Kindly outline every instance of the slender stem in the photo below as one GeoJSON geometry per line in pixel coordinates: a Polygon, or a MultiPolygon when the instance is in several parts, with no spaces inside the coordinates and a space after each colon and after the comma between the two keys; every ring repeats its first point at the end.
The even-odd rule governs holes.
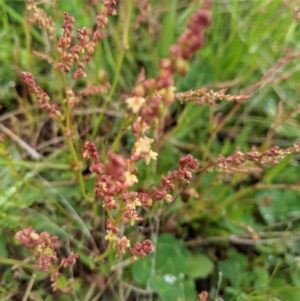
{"type": "Polygon", "coordinates": [[[215,301],[219,300],[218,299],[218,296],[221,289],[223,277],[223,273],[221,272],[219,272],[219,278],[217,287],[216,292],[215,301]]]}
{"type": "MultiPolygon", "coordinates": [[[[16,170],[14,165],[13,164],[11,160],[11,158],[8,151],[4,148],[4,144],[2,145],[0,145],[0,156],[6,158],[6,160],[4,160],[4,166],[9,167],[7,168],[11,171],[10,172],[14,178],[17,178],[18,174],[17,170],[16,170]]],[[[1,167],[1,163],[0,165],[1,167]]]]}
{"type": "Polygon", "coordinates": [[[1,17],[3,24],[4,27],[7,33],[8,32],[10,31],[10,27],[9,20],[5,4],[5,1],[0,1],[0,4],[2,12],[1,17]]]}
{"type": "Polygon", "coordinates": [[[27,301],[33,286],[35,281],[36,275],[37,274],[33,274],[28,284],[24,295],[22,299],[22,301],[27,301]]]}
{"type": "Polygon", "coordinates": [[[7,166],[10,164],[15,167],[25,167],[30,169],[35,168],[47,168],[51,167],[51,169],[65,170],[69,168],[69,164],[50,162],[45,162],[19,161],[11,161],[10,159],[4,160],[6,159],[2,160],[0,158],[0,166],[7,166]]]}
{"type": "Polygon", "coordinates": [[[66,127],[63,126],[63,134],[68,146],[76,168],[76,170],[74,171],[79,182],[80,188],[82,195],[85,199],[89,199],[88,195],[86,193],[84,180],[80,167],[80,162],[78,158],[77,154],[72,138],[72,136],[66,134],[66,131],[70,131],[72,130],[71,125],[72,119],[71,121],[72,115],[71,113],[72,109],[70,103],[70,102],[67,91],[67,87],[66,78],[65,74],[62,74],[62,77],[63,85],[66,97],[66,103],[64,107],[64,111],[65,121],[66,127]]]}
{"type": "Polygon", "coordinates": [[[94,261],[95,263],[101,261],[108,256],[112,249],[112,245],[110,243],[109,245],[104,253],[103,253],[94,259],[94,261]]]}
{"type": "Polygon", "coordinates": [[[29,102],[27,101],[25,102],[23,98],[19,96],[19,95],[15,87],[13,87],[12,90],[14,97],[17,101],[20,109],[24,115],[27,119],[31,128],[31,133],[33,130],[34,119],[33,116],[28,112],[30,112],[29,107],[29,102]]]}
{"type": "Polygon", "coordinates": [[[234,194],[230,196],[222,202],[218,204],[216,204],[214,210],[219,211],[221,207],[225,208],[224,207],[236,202],[238,200],[243,196],[247,195],[248,193],[253,192],[256,188],[256,186],[254,185],[251,186],[243,188],[234,194]]]}
{"type": "Polygon", "coordinates": [[[129,125],[132,124],[133,118],[133,116],[129,116],[127,119],[123,120],[121,127],[119,130],[117,135],[113,142],[112,146],[112,150],[115,152],[117,152],[119,149],[119,145],[120,141],[126,130],[129,125]]]}
{"type": "Polygon", "coordinates": [[[34,268],[33,264],[29,264],[19,260],[8,258],[0,257],[0,263],[4,264],[13,265],[22,266],[22,267],[30,269],[34,269],[34,268]]]}
{"type": "Polygon", "coordinates": [[[207,143],[206,142],[206,147],[203,156],[203,161],[205,161],[208,155],[210,147],[216,135],[224,126],[232,117],[241,105],[241,103],[237,103],[232,109],[220,123],[215,127],[211,133],[210,137],[207,143]]]}
{"type": "Polygon", "coordinates": [[[114,220],[113,216],[112,216],[110,211],[106,208],[106,211],[110,220],[113,222],[114,220]]]}
{"type": "Polygon", "coordinates": [[[115,224],[118,225],[120,223],[122,216],[125,206],[125,203],[123,202],[120,203],[120,208],[116,218],[115,219],[115,224]]]}
{"type": "MultiPolygon", "coordinates": [[[[82,194],[85,199],[89,199],[88,195],[86,194],[85,187],[84,179],[82,174],[81,170],[76,170],[75,173],[79,181],[80,189],[82,194]]],[[[67,137],[66,136],[67,143],[68,145],[72,156],[75,164],[75,166],[79,166],[79,162],[75,148],[72,142],[71,138],[67,137]]]]}
{"type": "Polygon", "coordinates": [[[86,294],[85,295],[84,299],[83,300],[83,301],[87,301],[91,300],[91,298],[96,288],[96,286],[95,282],[92,282],[86,294]]]}
{"type": "MultiPolygon", "coordinates": [[[[123,272],[123,268],[119,268],[116,272],[117,274],[117,278],[119,283],[118,284],[118,289],[119,299],[120,301],[124,301],[125,300],[124,295],[124,289],[122,280],[123,272]]],[[[120,259],[121,261],[121,258],[120,259]]]]}
{"type": "Polygon", "coordinates": [[[32,70],[32,59],[31,61],[32,55],[30,55],[29,54],[31,54],[31,38],[30,31],[31,27],[29,23],[28,21],[27,23],[27,18],[24,18],[24,28],[26,39],[25,38],[26,48],[27,54],[28,54],[26,57],[26,68],[27,66],[28,70],[32,70]]]}
{"type": "Polygon", "coordinates": [[[289,188],[290,189],[299,190],[299,184],[294,185],[284,184],[265,185],[260,183],[259,183],[246,187],[245,187],[241,189],[236,193],[235,194],[230,196],[222,202],[218,204],[215,205],[214,210],[220,212],[220,208],[226,206],[230,205],[238,200],[243,196],[247,195],[247,194],[259,189],[285,189],[289,188]]]}
{"type": "Polygon", "coordinates": [[[230,205],[238,201],[239,198],[252,192],[259,189],[292,189],[298,191],[300,190],[299,188],[299,184],[292,185],[286,184],[264,184],[258,183],[241,189],[236,193],[232,195],[227,198],[222,202],[218,204],[213,208],[217,210],[218,211],[222,207],[230,205]]]}
{"type": "MultiPolygon", "coordinates": [[[[119,211],[115,220],[111,214],[110,209],[109,211],[106,207],[106,211],[110,220],[116,225],[118,225],[120,223],[122,216],[125,205],[125,203],[123,202],[121,202],[119,211]]],[[[112,249],[112,244],[110,243],[108,247],[104,253],[103,253],[94,260],[94,262],[97,262],[102,260],[109,255],[109,254],[112,249]]]]}
{"type": "Polygon", "coordinates": [[[118,51],[117,56],[117,60],[116,69],[115,69],[113,82],[110,89],[108,94],[105,98],[104,100],[103,107],[102,105],[103,110],[95,124],[92,134],[92,139],[94,139],[95,138],[102,123],[105,111],[111,98],[114,93],[116,88],[119,81],[121,71],[125,54],[125,53],[129,48],[128,41],[129,39],[130,25],[132,10],[132,1],[130,0],[131,1],[126,1],[122,2],[122,4],[125,8],[124,15],[125,18],[124,21],[121,17],[122,27],[122,34],[123,32],[122,40],[122,44],[123,44],[120,50],[118,51]]]}
{"type": "Polygon", "coordinates": [[[270,283],[276,275],[279,270],[279,269],[282,264],[282,259],[279,259],[272,273],[269,278],[267,283],[270,283]]]}

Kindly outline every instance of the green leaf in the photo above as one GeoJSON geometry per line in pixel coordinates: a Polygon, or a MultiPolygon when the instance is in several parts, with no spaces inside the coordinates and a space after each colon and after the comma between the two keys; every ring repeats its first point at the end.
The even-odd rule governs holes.
{"type": "Polygon", "coordinates": [[[150,255],[146,257],[135,262],[133,266],[133,274],[134,280],[138,283],[142,284],[146,284],[151,275],[151,271],[152,255],[150,255]]]}
{"type": "Polygon", "coordinates": [[[0,237],[0,257],[9,257],[8,255],[8,251],[6,245],[6,241],[5,237],[1,236],[0,237]]]}
{"type": "Polygon", "coordinates": [[[174,239],[170,234],[164,234],[158,237],[157,244],[155,250],[155,254],[150,255],[134,263],[133,268],[133,277],[137,282],[142,284],[146,284],[151,274],[152,268],[152,256],[155,256],[155,273],[160,276],[167,275],[172,275],[177,278],[179,275],[184,273],[186,261],[187,250],[182,241],[174,239]]]}
{"type": "Polygon", "coordinates": [[[156,257],[155,266],[156,270],[163,274],[169,273],[177,276],[178,275],[184,272],[186,256],[186,249],[182,241],[174,239],[170,234],[164,234],[159,237],[157,242],[156,251],[156,257]]]}
{"type": "Polygon", "coordinates": [[[270,184],[275,177],[284,170],[286,169],[289,164],[291,160],[291,155],[288,156],[284,158],[284,159],[269,170],[264,177],[264,182],[268,184],[270,184]]]}
{"type": "Polygon", "coordinates": [[[221,261],[219,261],[218,266],[219,269],[223,274],[224,279],[228,279],[232,285],[236,288],[241,284],[246,275],[247,260],[246,256],[237,252],[233,249],[229,249],[228,252],[228,259],[221,261]]]}
{"type": "Polygon", "coordinates": [[[257,266],[256,265],[253,269],[253,273],[255,278],[254,283],[254,287],[258,289],[264,287],[262,286],[266,285],[269,279],[269,275],[268,271],[264,268],[257,266]]]}
{"type": "Polygon", "coordinates": [[[161,296],[163,300],[167,301],[172,300],[179,300],[184,298],[180,298],[180,296],[184,297],[184,293],[182,285],[181,287],[175,280],[173,283],[168,282],[167,278],[166,277],[162,275],[157,275],[159,276],[151,276],[149,280],[149,284],[151,288],[161,296]]]}
{"type": "Polygon", "coordinates": [[[281,297],[279,298],[283,300],[294,301],[299,301],[300,299],[300,289],[299,287],[285,286],[285,287],[278,289],[277,294],[281,297]]]}
{"type": "Polygon", "coordinates": [[[80,260],[92,270],[94,269],[94,263],[92,259],[83,252],[82,253],[79,249],[79,256],[80,260]]]}
{"type": "Polygon", "coordinates": [[[259,199],[263,198],[269,201],[270,203],[269,205],[261,206],[259,208],[260,212],[266,223],[271,224],[277,221],[280,221],[288,219],[298,214],[299,214],[299,197],[297,192],[290,190],[282,190],[272,189],[271,191],[269,190],[261,191],[256,194],[259,199]]]}
{"type": "Polygon", "coordinates": [[[185,274],[191,277],[192,278],[206,278],[213,271],[214,265],[210,258],[207,255],[203,254],[195,254],[197,255],[190,256],[186,258],[186,261],[185,274]]]}

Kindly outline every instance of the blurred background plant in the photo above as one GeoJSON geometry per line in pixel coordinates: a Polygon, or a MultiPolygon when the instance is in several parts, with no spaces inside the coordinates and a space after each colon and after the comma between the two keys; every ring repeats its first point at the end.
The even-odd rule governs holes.
{"type": "Polygon", "coordinates": [[[193,56],[186,77],[175,75],[174,80],[178,100],[161,113],[160,132],[154,132],[154,146],[158,154],[157,160],[147,165],[142,162],[137,163],[139,181],[133,188],[141,192],[158,189],[162,174],[166,176],[178,168],[179,159],[190,153],[199,161],[200,166],[191,182],[179,188],[172,204],[156,202],[151,209],[143,209],[144,220],[135,227],[127,227],[121,230],[134,241],[151,238],[155,248],[153,253],[133,263],[125,256],[118,260],[112,252],[104,261],[96,262],[95,257],[105,251],[105,211],[100,202],[94,202],[95,177],[89,172],[89,163],[81,163],[85,140],[93,141],[97,147],[101,161],[107,162],[107,151],[112,147],[125,157],[129,156],[136,139],[131,130],[132,121],[126,102],[135,87],[146,78],[155,78],[161,68],[160,59],[169,57],[169,49],[186,29],[189,18],[202,6],[196,1],[175,0],[169,1],[120,1],[116,7],[118,15],[108,17],[109,22],[103,30],[101,40],[95,47],[92,60],[85,62],[86,77],[80,77],[75,84],[66,76],[66,84],[78,91],[86,91],[74,109],[62,111],[65,121],[76,127],[76,135],[66,132],[38,104],[39,98],[29,94],[22,75],[23,70],[32,73],[36,82],[50,97],[53,103],[63,107],[68,94],[55,64],[61,59],[55,46],[63,35],[64,12],[75,18],[75,29],[89,27],[88,35],[99,26],[96,15],[105,8],[101,1],[76,0],[36,2],[36,8],[25,9],[34,2],[1,0],[0,50],[1,104],[0,129],[2,133],[0,153],[1,179],[0,202],[0,300],[94,300],[195,300],[201,291],[208,290],[210,300],[300,300],[299,245],[299,209],[300,171],[297,144],[299,137],[299,27],[300,10],[296,1],[270,0],[248,1],[234,0],[213,2],[211,12],[213,22],[207,30],[203,48],[193,56]],[[47,274],[36,270],[30,252],[15,243],[12,238],[16,232],[31,226],[39,232],[45,231],[60,238],[56,253],[66,256],[73,251],[79,254],[77,262],[60,280],[66,284],[70,278],[75,285],[69,295],[53,291],[47,274]],[[293,152],[271,165],[257,158],[273,149],[289,149],[294,145],[293,152]],[[110,87],[106,93],[88,93],[87,89],[108,83],[110,87]],[[50,18],[40,27],[36,26],[42,13],[42,8],[50,18]],[[228,101],[225,95],[244,96],[243,101],[228,101]],[[226,157],[229,165],[237,170],[223,169],[226,157]],[[239,148],[243,160],[235,165],[239,148]],[[221,271],[223,281],[217,291],[221,271]]]}

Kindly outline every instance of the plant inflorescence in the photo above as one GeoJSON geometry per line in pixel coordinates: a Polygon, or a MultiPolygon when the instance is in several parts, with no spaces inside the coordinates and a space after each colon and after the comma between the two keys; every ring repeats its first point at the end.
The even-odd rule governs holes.
{"type": "MultiPolygon", "coordinates": [[[[300,152],[299,141],[286,148],[270,145],[277,129],[285,122],[299,113],[299,108],[288,114],[279,113],[261,148],[252,147],[250,151],[242,151],[238,147],[226,156],[220,149],[215,156],[210,154],[210,149],[223,128],[260,87],[286,80],[287,76],[275,77],[283,67],[300,56],[298,52],[290,52],[244,92],[228,94],[226,87],[216,91],[205,87],[178,92],[177,78],[188,75],[193,66],[192,61],[197,52],[204,46],[206,30],[212,25],[211,15],[212,1],[207,0],[189,16],[184,30],[168,49],[168,57],[157,60],[157,70],[151,73],[143,67],[132,87],[118,90],[118,82],[122,82],[120,72],[128,46],[133,1],[104,0],[101,6],[91,2],[95,26],[77,28],[79,21],[68,12],[64,12],[60,27],[50,15],[33,0],[27,0],[26,25],[36,27],[47,37],[50,47],[49,51],[31,50],[33,56],[48,63],[53,83],[44,85],[34,70],[23,70],[21,81],[27,89],[24,93],[24,99],[38,105],[35,112],[37,116],[47,116],[48,127],[62,137],[56,145],[67,155],[62,164],[80,191],[75,205],[82,209],[82,217],[90,215],[87,246],[80,246],[84,238],[73,229],[76,243],[71,244],[73,252],[60,260],[59,251],[64,242],[46,230],[38,234],[32,225],[19,227],[14,239],[29,249],[38,264],[32,267],[49,274],[52,290],[70,293],[75,290],[74,282],[63,283],[61,274],[64,268],[76,269],[76,264],[83,264],[77,273],[81,273],[87,266],[93,277],[101,270],[105,275],[103,279],[97,278],[98,286],[105,290],[115,275],[108,279],[114,270],[111,263],[126,261],[130,264],[139,260],[150,258],[146,270],[155,275],[155,255],[160,222],[166,211],[171,212],[164,228],[183,228],[179,215],[189,215],[192,228],[200,211],[208,210],[210,218],[217,219],[225,215],[227,207],[216,202],[216,208],[209,209],[206,200],[220,178],[214,178],[208,186],[203,185],[205,174],[217,172],[226,180],[229,173],[233,175],[233,186],[244,186],[239,174],[257,177],[263,173],[265,166],[278,165],[284,158],[300,152]],[[159,175],[159,165],[164,149],[164,140],[168,134],[168,121],[176,115],[173,110],[177,98],[183,107],[209,107],[208,137],[203,148],[191,147],[189,143],[183,144],[187,149],[174,156],[172,167],[168,167],[159,175]],[[101,47],[107,47],[107,40],[113,40],[114,19],[122,20],[122,39],[111,81],[103,69],[99,70],[96,80],[91,77],[91,69],[96,68],[101,47]],[[96,101],[95,109],[101,109],[100,114],[90,118],[78,117],[78,108],[87,109],[92,101],[96,101]],[[120,110],[121,120],[113,121],[107,113],[109,109],[120,110]],[[221,120],[222,113],[213,111],[223,109],[224,102],[233,106],[221,120]],[[176,207],[177,197],[183,193],[181,206],[176,207]],[[175,225],[168,226],[176,217],[175,225]],[[139,231],[148,227],[150,231],[139,231]]],[[[136,4],[140,12],[134,25],[137,30],[150,15],[151,0],[136,4]]],[[[20,170],[11,163],[10,153],[6,148],[5,137],[0,137],[0,155],[8,159],[11,173],[17,178],[20,170]]],[[[13,139],[23,148],[32,155],[32,159],[43,167],[42,157],[25,142],[13,139]]],[[[233,225],[245,230],[252,240],[260,240],[260,235],[243,221],[233,225]]],[[[120,300],[125,300],[122,272],[117,269],[116,276],[118,283],[120,300]]],[[[242,188],[235,195],[224,200],[224,204],[232,204],[243,192],[242,188]]],[[[56,158],[57,153],[52,149],[44,154],[45,161],[56,158]]],[[[213,198],[223,197],[227,192],[226,187],[213,194],[213,198]]],[[[199,301],[208,301],[209,295],[204,289],[199,295],[199,301]]],[[[155,281],[151,287],[158,295],[165,296],[155,281]]],[[[155,35],[159,27],[153,19],[148,19],[155,35]]],[[[148,295],[149,291],[142,291],[127,284],[134,291],[148,295]]],[[[6,135],[12,137],[11,132],[3,126],[6,135]]],[[[27,110],[21,107],[25,116],[29,114],[27,110]]],[[[84,300],[90,300],[88,291],[84,300]]],[[[54,212],[50,204],[47,210],[54,212]]]]}

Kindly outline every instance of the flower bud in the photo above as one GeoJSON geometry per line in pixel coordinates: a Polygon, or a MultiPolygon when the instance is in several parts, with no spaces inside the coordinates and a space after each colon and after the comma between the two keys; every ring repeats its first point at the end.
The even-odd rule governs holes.
{"type": "Polygon", "coordinates": [[[176,71],[179,75],[184,76],[188,73],[189,67],[188,62],[182,58],[177,58],[179,59],[176,59],[175,63],[175,67],[176,71]]]}
{"type": "Polygon", "coordinates": [[[141,84],[137,85],[137,86],[133,88],[132,93],[132,95],[142,97],[146,96],[145,95],[145,89],[142,84],[141,84]]]}
{"type": "Polygon", "coordinates": [[[164,199],[167,203],[171,203],[173,200],[173,199],[172,195],[168,194],[167,194],[164,199]]]}
{"type": "Polygon", "coordinates": [[[166,89],[162,89],[164,90],[162,95],[160,96],[162,96],[162,100],[163,100],[165,104],[170,105],[174,102],[175,98],[175,94],[172,88],[173,87],[169,87],[166,89]]]}

